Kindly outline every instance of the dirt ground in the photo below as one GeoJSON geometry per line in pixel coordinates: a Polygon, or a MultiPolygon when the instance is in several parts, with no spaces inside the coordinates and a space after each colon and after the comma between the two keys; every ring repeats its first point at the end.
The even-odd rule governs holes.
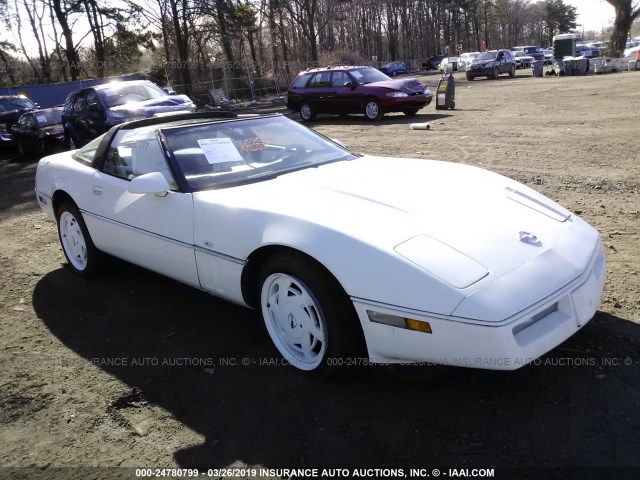
{"type": "MultiPolygon", "coordinates": [[[[273,364],[277,357],[257,314],[127,264],[119,264],[96,281],[80,280],[66,268],[54,225],[39,211],[32,193],[36,162],[3,157],[0,168],[0,478],[135,478],[135,468],[199,468],[216,478],[288,477],[291,472],[260,472],[259,468],[306,469],[340,468],[353,477],[358,472],[387,478],[384,471],[353,472],[363,468],[401,469],[406,478],[454,476],[457,469],[494,468],[496,478],[640,478],[640,129],[640,71],[599,76],[530,78],[522,73],[512,79],[466,81],[457,73],[456,111],[436,111],[432,104],[413,119],[394,113],[375,125],[358,116],[318,118],[312,128],[342,141],[355,152],[437,159],[478,165],[527,183],[584,218],[600,231],[606,248],[608,273],[603,300],[593,321],[572,338],[536,363],[513,372],[494,372],[445,367],[381,368],[355,372],[345,381],[325,382],[307,378],[288,367],[273,364]],[[409,122],[430,122],[431,130],[410,130],[409,122]],[[256,476],[234,469],[257,468],[256,476]]],[[[438,75],[425,75],[418,77],[435,91],[438,75]]]]}

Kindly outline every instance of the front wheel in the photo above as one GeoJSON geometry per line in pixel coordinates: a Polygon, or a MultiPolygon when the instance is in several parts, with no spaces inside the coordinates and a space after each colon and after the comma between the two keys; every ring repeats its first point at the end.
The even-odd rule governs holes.
{"type": "Polygon", "coordinates": [[[514,64],[513,63],[509,72],[509,76],[512,77],[514,77],[516,73],[516,68],[514,64]]]}
{"type": "Polygon", "coordinates": [[[80,212],[75,204],[71,200],[66,200],[61,204],[56,213],[57,219],[59,239],[64,253],[70,267],[76,274],[85,277],[89,277],[95,274],[99,268],[100,257],[100,253],[96,248],[92,241],[80,212]]]}
{"type": "Polygon", "coordinates": [[[372,121],[377,121],[381,119],[385,115],[380,104],[377,100],[371,99],[366,102],[364,109],[364,113],[367,120],[372,121]]]}
{"type": "Polygon", "coordinates": [[[499,69],[498,67],[494,67],[493,77],[494,79],[498,79],[500,74],[499,69]]]}
{"type": "Polygon", "coordinates": [[[335,372],[340,365],[346,364],[345,358],[354,357],[360,352],[358,345],[359,324],[351,302],[337,282],[319,265],[298,255],[285,253],[273,256],[263,267],[259,278],[260,306],[266,328],[272,341],[279,352],[289,364],[300,370],[322,376],[326,376],[335,372]]]}

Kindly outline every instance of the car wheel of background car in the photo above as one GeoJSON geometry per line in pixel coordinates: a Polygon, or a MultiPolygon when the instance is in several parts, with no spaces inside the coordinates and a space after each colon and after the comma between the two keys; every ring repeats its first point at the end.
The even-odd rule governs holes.
{"type": "Polygon", "coordinates": [[[25,156],[25,151],[23,145],[19,140],[17,143],[17,147],[19,155],[23,157],[25,156]]]}
{"type": "Polygon", "coordinates": [[[370,99],[366,101],[364,112],[367,119],[371,121],[376,121],[381,119],[385,115],[378,101],[374,99],[370,99]]]}
{"type": "Polygon", "coordinates": [[[259,279],[260,301],[262,316],[271,339],[282,356],[293,366],[301,370],[325,377],[335,372],[339,359],[357,355],[361,352],[357,342],[359,324],[354,310],[348,297],[337,282],[319,265],[299,255],[284,252],[269,259],[262,268],[259,279]]]}
{"type": "Polygon", "coordinates": [[[466,77],[468,81],[473,81],[474,79],[474,77],[468,74],[467,73],[466,77]]]}
{"type": "Polygon", "coordinates": [[[305,121],[312,121],[316,118],[317,114],[315,110],[309,104],[305,103],[303,103],[300,107],[300,115],[302,120],[305,121]]]}
{"type": "Polygon", "coordinates": [[[40,139],[39,144],[39,150],[42,156],[44,156],[46,153],[46,146],[45,141],[44,139],[40,139]]]}
{"type": "Polygon", "coordinates": [[[93,244],[81,214],[75,204],[70,200],[66,200],[61,204],[56,213],[59,237],[62,248],[69,265],[74,272],[83,277],[89,277],[95,274],[99,267],[100,258],[100,253],[93,244]]]}
{"type": "Polygon", "coordinates": [[[397,73],[396,71],[392,71],[390,75],[390,76],[394,77],[398,74],[397,73]]]}
{"type": "Polygon", "coordinates": [[[516,73],[516,69],[515,65],[512,64],[511,68],[509,72],[509,76],[512,77],[514,77],[516,73]]]}
{"type": "Polygon", "coordinates": [[[412,110],[404,111],[403,113],[408,116],[413,116],[417,114],[418,113],[418,109],[414,109],[412,110]]]}
{"type": "Polygon", "coordinates": [[[494,79],[498,79],[500,74],[499,69],[498,67],[494,67],[493,77],[494,79]]]}
{"type": "Polygon", "coordinates": [[[71,134],[68,132],[66,132],[65,135],[65,143],[68,150],[74,150],[77,148],[71,134]]]}

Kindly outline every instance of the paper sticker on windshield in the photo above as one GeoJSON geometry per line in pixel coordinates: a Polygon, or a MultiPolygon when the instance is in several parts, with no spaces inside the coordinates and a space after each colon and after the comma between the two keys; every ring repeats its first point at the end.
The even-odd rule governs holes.
{"type": "Polygon", "coordinates": [[[103,92],[106,96],[110,97],[111,96],[117,95],[117,92],[112,89],[108,88],[106,89],[104,89],[103,92]]]}
{"type": "Polygon", "coordinates": [[[231,139],[227,137],[222,138],[202,139],[197,140],[199,145],[209,164],[213,164],[225,162],[243,161],[242,157],[233,143],[231,139]]]}
{"type": "Polygon", "coordinates": [[[46,116],[42,115],[37,115],[36,118],[37,122],[41,124],[45,124],[47,123],[46,116]]]}
{"type": "Polygon", "coordinates": [[[363,73],[362,75],[359,71],[356,70],[354,70],[350,72],[355,78],[359,79],[363,77],[363,73]]]}
{"type": "Polygon", "coordinates": [[[240,149],[245,152],[256,152],[265,149],[265,144],[260,138],[256,137],[251,137],[253,138],[248,138],[240,141],[239,144],[240,149]]]}

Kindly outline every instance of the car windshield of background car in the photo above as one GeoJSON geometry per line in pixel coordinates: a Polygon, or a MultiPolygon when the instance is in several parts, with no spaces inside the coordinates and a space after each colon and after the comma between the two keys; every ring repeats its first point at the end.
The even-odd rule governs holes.
{"type": "Polygon", "coordinates": [[[167,96],[166,92],[151,83],[145,83],[141,84],[113,84],[102,90],[105,99],[109,107],[113,107],[127,104],[127,103],[143,101],[167,96]]]}
{"type": "Polygon", "coordinates": [[[359,69],[350,70],[349,72],[359,85],[367,84],[377,82],[391,80],[388,76],[376,69],[372,68],[363,68],[359,69]]]}

